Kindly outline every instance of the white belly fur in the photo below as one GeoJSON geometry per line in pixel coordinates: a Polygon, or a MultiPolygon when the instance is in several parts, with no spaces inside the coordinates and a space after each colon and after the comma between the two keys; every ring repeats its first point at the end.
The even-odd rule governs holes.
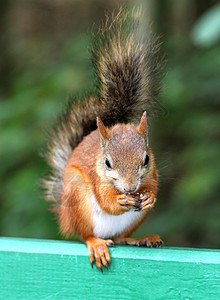
{"type": "Polygon", "coordinates": [[[93,193],[91,193],[91,197],[90,197],[93,207],[93,232],[95,237],[102,238],[111,238],[118,235],[123,232],[128,228],[136,221],[141,217],[144,212],[140,212],[130,211],[123,213],[125,214],[115,216],[113,215],[106,214],[106,213],[102,211],[93,193]]]}

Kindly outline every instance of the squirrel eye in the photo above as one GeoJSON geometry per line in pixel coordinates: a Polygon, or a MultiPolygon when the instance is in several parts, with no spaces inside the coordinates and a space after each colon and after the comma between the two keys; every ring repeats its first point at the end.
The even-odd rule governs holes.
{"type": "Polygon", "coordinates": [[[111,165],[108,159],[106,157],[105,162],[106,166],[110,169],[112,169],[111,165]]]}
{"type": "Polygon", "coordinates": [[[146,166],[147,166],[147,165],[149,161],[149,156],[147,154],[144,161],[144,164],[142,165],[146,166]]]}

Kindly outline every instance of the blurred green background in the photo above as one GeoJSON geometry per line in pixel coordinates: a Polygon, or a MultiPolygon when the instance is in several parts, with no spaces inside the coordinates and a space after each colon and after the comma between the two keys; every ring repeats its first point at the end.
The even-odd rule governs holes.
{"type": "MultiPolygon", "coordinates": [[[[62,110],[69,95],[78,95],[92,88],[93,72],[89,59],[90,31],[93,25],[105,19],[105,11],[111,11],[121,5],[130,6],[141,1],[86,0],[1,0],[0,9],[0,164],[0,235],[38,238],[61,239],[55,219],[48,209],[49,205],[43,200],[37,182],[47,171],[47,165],[39,155],[45,148],[46,133],[62,110]]],[[[219,116],[220,82],[220,6],[217,1],[199,0],[152,0],[142,2],[143,7],[147,7],[154,31],[161,36],[163,42],[162,51],[167,59],[164,82],[164,91],[159,100],[169,113],[151,121],[151,143],[156,156],[160,175],[160,187],[157,204],[141,228],[137,231],[136,236],[154,233],[160,234],[166,245],[214,248],[220,247],[220,206],[219,197],[220,171],[219,116]]]]}

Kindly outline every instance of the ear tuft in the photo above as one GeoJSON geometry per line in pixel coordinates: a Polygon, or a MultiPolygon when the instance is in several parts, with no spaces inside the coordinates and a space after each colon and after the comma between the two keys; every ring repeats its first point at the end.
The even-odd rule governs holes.
{"type": "Polygon", "coordinates": [[[142,116],[139,126],[137,128],[137,132],[141,135],[147,135],[147,120],[146,111],[145,111],[142,116]]]}
{"type": "Polygon", "coordinates": [[[105,140],[109,139],[109,132],[107,128],[105,126],[102,121],[98,116],[97,118],[97,126],[101,137],[105,140]]]}

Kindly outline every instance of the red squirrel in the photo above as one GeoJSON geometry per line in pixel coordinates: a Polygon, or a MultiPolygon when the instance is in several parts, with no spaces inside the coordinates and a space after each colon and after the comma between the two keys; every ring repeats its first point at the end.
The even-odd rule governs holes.
{"type": "Polygon", "coordinates": [[[48,145],[48,151],[46,158],[52,169],[50,177],[44,180],[44,186],[46,190],[46,198],[55,203],[55,208],[61,232],[67,237],[77,233],[87,246],[91,265],[96,261],[97,268],[103,271],[102,266],[108,268],[111,260],[108,247],[118,244],[124,244],[151,247],[158,247],[162,246],[162,241],[158,235],[149,235],[139,239],[129,237],[143,221],[156,202],[158,182],[158,174],[153,153],[149,145],[147,117],[148,108],[160,92],[161,65],[158,59],[158,43],[151,39],[146,43],[142,39],[138,39],[138,32],[139,12],[135,11],[131,13],[121,12],[101,28],[96,38],[92,52],[92,59],[97,76],[97,96],[91,96],[82,100],[76,100],[72,101],[53,132],[48,145]]]}

